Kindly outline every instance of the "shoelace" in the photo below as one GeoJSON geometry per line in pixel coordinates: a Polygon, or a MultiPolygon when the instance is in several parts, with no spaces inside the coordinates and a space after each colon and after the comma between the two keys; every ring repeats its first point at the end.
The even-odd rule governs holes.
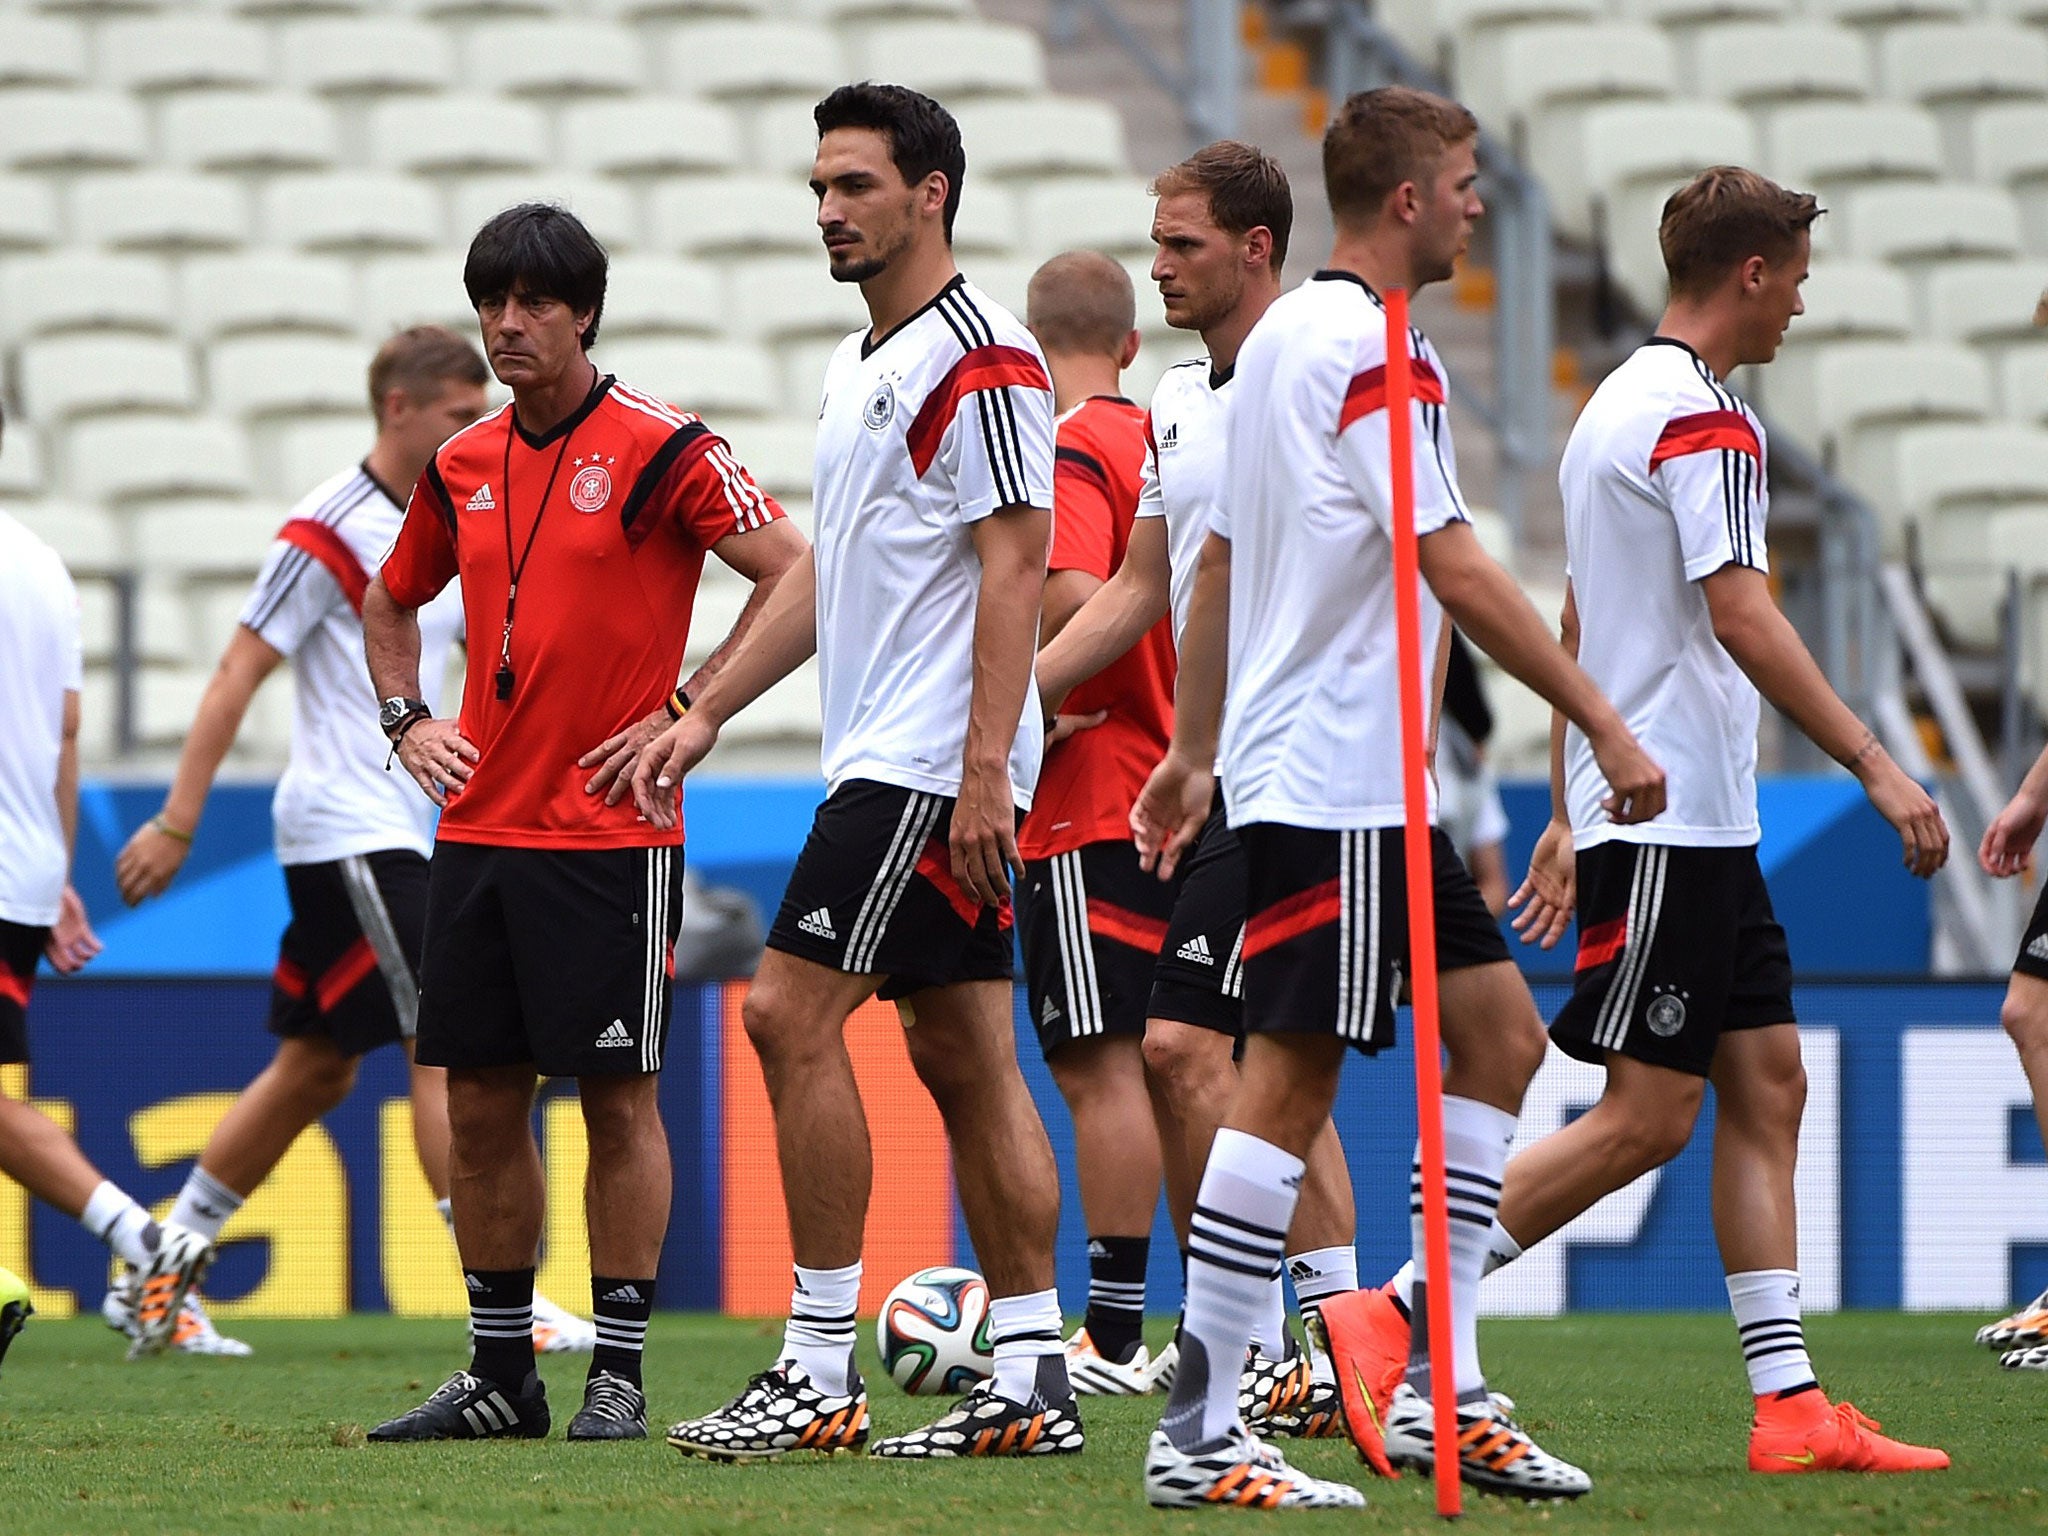
{"type": "Polygon", "coordinates": [[[636,1422],[643,1412],[641,1394],[628,1383],[608,1373],[602,1373],[588,1385],[584,1407],[586,1412],[614,1422],[636,1422]]]}

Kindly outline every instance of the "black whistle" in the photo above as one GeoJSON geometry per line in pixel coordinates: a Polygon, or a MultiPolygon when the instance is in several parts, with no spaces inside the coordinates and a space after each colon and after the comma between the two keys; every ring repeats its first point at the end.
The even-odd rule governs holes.
{"type": "Polygon", "coordinates": [[[511,699],[514,683],[514,675],[510,667],[501,667],[495,674],[495,691],[497,699],[503,701],[511,699]]]}

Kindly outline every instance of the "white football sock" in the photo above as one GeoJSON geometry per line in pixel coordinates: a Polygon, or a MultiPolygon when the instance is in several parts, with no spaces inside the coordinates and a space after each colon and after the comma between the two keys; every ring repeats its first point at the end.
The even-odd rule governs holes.
{"type": "Polygon", "coordinates": [[[862,1265],[858,1262],[844,1268],[823,1270],[794,1266],[795,1284],[779,1363],[788,1362],[798,1364],[822,1391],[835,1396],[848,1391],[862,1265]]]}
{"type": "MultiPolygon", "coordinates": [[[[1478,1291],[1489,1253],[1516,1116],[1477,1101],[1448,1095],[1442,1100],[1447,1202],[1455,1384],[1461,1400],[1475,1400],[1486,1393],[1477,1344],[1478,1291]]],[[[1411,1182],[1411,1233],[1418,1276],[1428,1281],[1418,1158],[1411,1182]]],[[[1411,1366],[1411,1377],[1423,1391],[1422,1372],[1411,1366]]],[[[1426,1320],[1418,1320],[1418,1334],[1426,1336],[1426,1320]]]]}
{"type": "MultiPolygon", "coordinates": [[[[1293,1282],[1300,1313],[1305,1323],[1319,1314],[1322,1301],[1330,1296],[1358,1289],[1356,1250],[1351,1245],[1343,1245],[1289,1255],[1285,1262],[1286,1273],[1293,1282]]],[[[1325,1353],[1316,1347],[1317,1330],[1305,1327],[1314,1377],[1318,1382],[1335,1383],[1334,1369],[1325,1353]]]]}
{"type": "Polygon", "coordinates": [[[1759,1396],[1815,1384],[1816,1377],[1805,1346],[1799,1296],[1799,1275],[1795,1270],[1775,1269],[1728,1274],[1726,1282],[1753,1394],[1759,1396]]]}
{"type": "Polygon", "coordinates": [[[1271,1360],[1283,1360],[1288,1352],[1288,1337],[1286,1327],[1286,1304],[1284,1287],[1280,1275],[1276,1272],[1262,1303],[1251,1341],[1260,1354],[1271,1360]]]}
{"type": "Polygon", "coordinates": [[[170,1221],[200,1233],[210,1241],[217,1240],[224,1225],[244,1203],[245,1198],[195,1164],[184,1185],[169,1217],[170,1221]]]}
{"type": "Polygon", "coordinates": [[[995,1367],[992,1385],[995,1392],[1013,1402],[1029,1406],[1038,1390],[1040,1361],[1047,1357],[1058,1357],[1064,1374],[1064,1349],[1061,1334],[1062,1321],[1056,1288],[1020,1295],[991,1298],[988,1309],[995,1367]]]}
{"type": "Polygon", "coordinates": [[[114,1184],[103,1180],[93,1191],[79,1217],[80,1224],[109,1247],[120,1258],[135,1268],[146,1268],[159,1247],[159,1228],[150,1213],[114,1184]]]}

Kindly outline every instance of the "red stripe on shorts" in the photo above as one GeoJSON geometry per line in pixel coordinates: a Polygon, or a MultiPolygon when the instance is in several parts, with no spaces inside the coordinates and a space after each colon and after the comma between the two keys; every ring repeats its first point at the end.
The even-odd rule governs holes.
{"type": "Polygon", "coordinates": [[[349,947],[319,979],[315,985],[316,1000],[321,1013],[331,1012],[336,1005],[377,967],[377,959],[367,937],[362,937],[349,947]]]}
{"type": "Polygon", "coordinates": [[[10,1001],[25,1010],[28,1006],[33,979],[32,971],[28,976],[16,974],[5,962],[0,962],[0,1000],[10,1001]]]}
{"type": "Polygon", "coordinates": [[[1574,971],[1585,971],[1610,962],[1622,951],[1626,942],[1626,918],[1622,917],[1582,929],[1574,971]]]}
{"type": "Polygon", "coordinates": [[[1333,879],[1284,899],[1249,918],[1245,931],[1243,957],[1247,961],[1266,950],[1337,920],[1340,910],[1339,881],[1333,879]]]}
{"type": "Polygon", "coordinates": [[[1164,944],[1168,927],[1167,922],[1137,913],[1091,896],[1086,905],[1088,926],[1091,933],[1156,955],[1164,944]]]}
{"type": "MultiPolygon", "coordinates": [[[[949,843],[935,837],[929,840],[916,868],[918,873],[939,891],[963,923],[970,927],[977,925],[982,909],[982,905],[954,879],[951,869],[949,843]]],[[[1006,898],[998,908],[998,928],[1008,928],[1013,922],[1011,902],[1006,898]]]]}

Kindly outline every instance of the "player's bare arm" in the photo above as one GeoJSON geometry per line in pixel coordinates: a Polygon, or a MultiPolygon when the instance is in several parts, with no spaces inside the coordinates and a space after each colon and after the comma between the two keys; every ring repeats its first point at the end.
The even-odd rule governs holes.
{"type": "MultiPolygon", "coordinates": [[[[380,575],[372,579],[365,594],[362,615],[367,663],[374,689],[380,699],[421,697],[419,670],[421,639],[416,609],[404,607],[392,597],[380,575]]],[[[392,749],[398,762],[437,806],[443,806],[470,779],[480,751],[462,735],[456,720],[424,717],[405,729],[392,749]]]]}
{"type": "MultiPolygon", "coordinates": [[[[1088,571],[1070,568],[1051,571],[1047,574],[1041,608],[1039,638],[1041,646],[1057,636],[1105,583],[1088,571]]],[[[1085,715],[1062,714],[1041,695],[1041,706],[1047,709],[1050,723],[1045,738],[1046,751],[1079,732],[1101,724],[1107,717],[1107,710],[1098,710],[1085,715]]]]}
{"type": "Polygon", "coordinates": [[[121,899],[131,906],[163,893],[183,865],[219,767],[233,744],[256,690],[283,660],[282,654],[246,627],[238,623],[205,690],[181,751],[173,782],[157,815],[138,828],[116,858],[114,872],[121,899]]]}
{"type": "MultiPolygon", "coordinates": [[[[1550,734],[1550,785],[1552,816],[1534,847],[1526,879],[1509,899],[1509,908],[1518,910],[1512,924],[1523,943],[1535,942],[1545,951],[1556,946],[1573,917],[1576,897],[1576,860],[1566,801],[1565,737],[1566,721],[1553,709],[1550,734]]],[[[1559,630],[1561,648],[1576,662],[1579,652],[1580,629],[1574,589],[1568,579],[1559,630]]]]}
{"type": "Polygon", "coordinates": [[[2015,794],[1987,829],[1979,850],[1980,867],[1995,878],[2008,878],[2034,866],[2033,850],[2048,819],[2048,751],[2044,751],[2028,772],[2015,794]]]}
{"type": "Polygon", "coordinates": [[[1214,770],[1227,683],[1231,541],[1212,532],[1205,539],[1181,639],[1176,686],[1174,735],[1167,754],[1155,769],[1131,811],[1131,823],[1142,866],[1170,880],[1181,855],[1195,839],[1208,816],[1214,795],[1214,770]]]}
{"type": "Polygon", "coordinates": [[[679,787],[685,775],[714,748],[722,725],[817,652],[815,556],[807,545],[781,573],[763,603],[760,617],[732,647],[728,660],[699,692],[692,692],[689,712],[640,749],[628,776],[636,807],[652,824],[666,829],[677,824],[679,787]]]}
{"type": "Polygon", "coordinates": [[[1872,804],[1901,835],[1904,864],[1917,876],[1929,877],[1946,862],[1950,834],[1932,797],[1895,763],[1876,736],[1838,697],[1794,628],[1773,600],[1764,571],[1732,562],[1702,579],[1716,639],[1762,694],[1819,747],[1858,778],[1872,804]]]}
{"type": "MultiPolygon", "coordinates": [[[[727,535],[712,546],[712,554],[752,584],[752,590],[731,628],[698,669],[683,682],[681,692],[693,701],[711,684],[759,620],[783,575],[809,550],[804,536],[786,519],[778,519],[756,528],[727,535]]],[[[578,766],[597,770],[585,786],[585,794],[605,793],[605,805],[615,805],[630,790],[630,769],[642,750],[676,721],[665,705],[605,740],[578,760],[578,766]]]]}
{"type": "Polygon", "coordinates": [[[1170,601],[1170,570],[1166,524],[1163,518],[1141,517],[1133,523],[1123,561],[1107,582],[1101,584],[1043,646],[1036,661],[1037,682],[1045,709],[1055,711],[1068,693],[1125,654],[1168,612],[1170,601]]]}
{"type": "Polygon", "coordinates": [[[1030,686],[1051,519],[1045,508],[1006,507],[972,525],[972,538],[982,567],[974,628],[972,684],[960,788],[950,832],[952,874],[959,883],[985,905],[996,905],[1008,897],[1012,874],[1023,870],[1015,839],[1015,809],[1009,773],[1009,754],[1030,686]]]}
{"type": "Polygon", "coordinates": [[[1484,550],[1469,524],[1458,520],[1424,536],[1418,545],[1421,573],[1453,621],[1504,668],[1563,713],[1584,732],[1611,792],[1603,804],[1610,818],[1625,825],[1650,820],[1662,812],[1667,798],[1664,771],[1647,756],[1621,717],[1570,655],[1558,645],[1520,587],[1484,550]]]}
{"type": "MultiPolygon", "coordinates": [[[[68,879],[61,894],[59,915],[44,945],[45,956],[58,974],[73,975],[101,951],[102,945],[90,925],[82,900],[68,879]]],[[[78,691],[66,689],[64,696],[57,780],[55,788],[56,803],[66,852],[67,870],[75,848],[79,786],[78,742],[81,720],[81,699],[78,691]]]]}

